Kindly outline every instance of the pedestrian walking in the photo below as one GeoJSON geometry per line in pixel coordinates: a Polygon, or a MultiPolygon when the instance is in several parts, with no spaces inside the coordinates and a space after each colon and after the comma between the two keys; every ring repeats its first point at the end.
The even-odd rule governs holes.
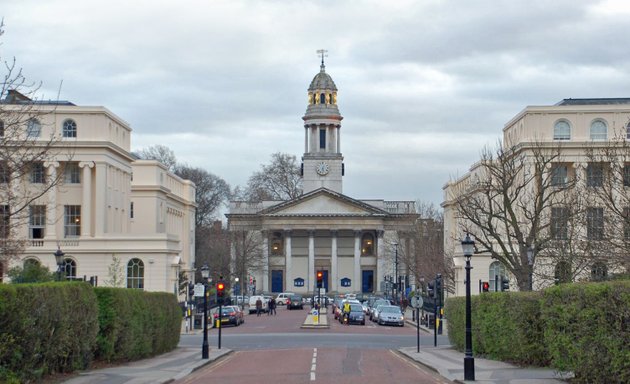
{"type": "Polygon", "coordinates": [[[256,301],[256,310],[257,316],[260,316],[260,314],[262,310],[262,301],[259,297],[256,301]]]}
{"type": "Polygon", "coordinates": [[[270,314],[276,315],[276,302],[275,298],[271,298],[270,302],[269,303],[269,308],[270,314]]]}

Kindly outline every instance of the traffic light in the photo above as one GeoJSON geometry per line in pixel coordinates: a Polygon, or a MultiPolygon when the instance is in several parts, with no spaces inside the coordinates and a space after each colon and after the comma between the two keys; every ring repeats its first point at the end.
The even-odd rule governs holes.
{"type": "Polygon", "coordinates": [[[317,279],[317,288],[322,288],[323,286],[323,272],[321,271],[317,271],[316,277],[317,279]]]}
{"type": "Polygon", "coordinates": [[[489,286],[490,288],[489,282],[485,281],[483,282],[482,283],[482,291],[485,292],[489,292],[489,286]]]}
{"type": "Polygon", "coordinates": [[[224,303],[225,293],[225,284],[221,279],[218,283],[217,281],[217,300],[218,304],[222,304],[224,303]]]}
{"type": "Polygon", "coordinates": [[[506,277],[502,277],[501,286],[501,290],[504,291],[508,291],[509,289],[509,279],[506,277]]]}
{"type": "Polygon", "coordinates": [[[432,282],[428,282],[427,285],[427,293],[428,297],[434,297],[435,293],[434,287],[434,283],[432,282]]]}
{"type": "Polygon", "coordinates": [[[441,305],[442,293],[442,278],[441,274],[437,274],[436,277],[435,284],[436,296],[439,300],[439,305],[441,305]]]}

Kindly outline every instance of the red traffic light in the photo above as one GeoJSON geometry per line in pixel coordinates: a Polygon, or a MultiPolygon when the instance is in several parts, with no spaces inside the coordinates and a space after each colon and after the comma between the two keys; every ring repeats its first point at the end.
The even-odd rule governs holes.
{"type": "Polygon", "coordinates": [[[483,292],[489,292],[489,282],[483,282],[482,285],[483,292]]]}
{"type": "Polygon", "coordinates": [[[323,275],[324,274],[320,271],[317,272],[317,277],[318,279],[322,279],[323,275]]]}
{"type": "Polygon", "coordinates": [[[217,289],[220,293],[221,292],[223,291],[225,287],[224,283],[220,282],[217,285],[217,289]]]}

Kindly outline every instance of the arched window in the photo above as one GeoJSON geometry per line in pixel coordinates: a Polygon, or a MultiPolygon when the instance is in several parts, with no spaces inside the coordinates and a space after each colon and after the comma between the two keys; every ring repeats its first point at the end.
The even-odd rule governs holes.
{"type": "Polygon", "coordinates": [[[572,280],[571,266],[568,262],[564,261],[559,261],[556,265],[554,275],[555,280],[556,284],[565,283],[571,282],[572,280]]]}
{"type": "Polygon", "coordinates": [[[591,280],[594,281],[602,281],[606,280],[607,276],[607,267],[605,263],[601,262],[596,262],[592,265],[591,270],[591,280]]]}
{"type": "Polygon", "coordinates": [[[374,254],[374,235],[371,233],[365,233],[362,235],[361,248],[361,255],[364,256],[373,256],[374,254]]]}
{"type": "Polygon", "coordinates": [[[23,264],[23,268],[26,269],[29,267],[39,267],[40,265],[40,264],[39,260],[32,258],[27,258],[29,259],[25,259],[23,264]]]}
{"type": "Polygon", "coordinates": [[[325,104],[325,95],[326,94],[322,93],[320,95],[320,104],[325,104]]]}
{"type": "Polygon", "coordinates": [[[36,119],[33,118],[28,121],[27,126],[27,136],[30,138],[36,138],[40,137],[41,131],[41,126],[40,122],[36,119]]]}
{"type": "Polygon", "coordinates": [[[283,255],[284,250],[283,247],[283,236],[281,232],[273,232],[273,233],[270,245],[271,249],[270,250],[271,255],[278,256],[283,255]]]}
{"type": "Polygon", "coordinates": [[[492,292],[500,290],[495,288],[495,280],[498,276],[498,283],[500,288],[501,282],[503,277],[507,277],[506,269],[504,265],[497,260],[490,265],[489,270],[489,277],[490,291],[492,292]]]}
{"type": "Polygon", "coordinates": [[[64,272],[65,277],[68,279],[73,279],[77,277],[76,268],[77,270],[76,263],[73,259],[67,258],[66,258],[62,267],[64,272]]]}
{"type": "Polygon", "coordinates": [[[71,119],[68,119],[63,122],[63,131],[62,133],[64,138],[76,138],[77,136],[77,126],[75,121],[71,119]]]}
{"type": "Polygon", "coordinates": [[[141,259],[133,258],[128,262],[127,267],[127,288],[144,289],[144,265],[141,259]]]}
{"type": "Polygon", "coordinates": [[[601,120],[596,120],[592,122],[590,130],[590,139],[593,140],[606,140],[607,138],[607,126],[605,122],[601,120]]]}
{"type": "Polygon", "coordinates": [[[554,126],[554,135],[553,139],[556,140],[570,140],[571,138],[571,129],[570,125],[567,121],[563,120],[559,120],[561,121],[556,122],[554,126]]]}

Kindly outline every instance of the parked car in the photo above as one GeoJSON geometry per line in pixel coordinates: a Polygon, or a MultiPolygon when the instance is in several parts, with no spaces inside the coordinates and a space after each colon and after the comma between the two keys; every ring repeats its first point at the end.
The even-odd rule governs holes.
{"type": "MultiPolygon", "coordinates": [[[[365,325],[365,315],[363,311],[363,309],[361,305],[356,303],[351,303],[350,307],[350,311],[348,320],[348,324],[354,324],[352,323],[358,324],[365,325]]],[[[339,319],[340,323],[343,323],[343,316],[340,316],[339,319]]]]}
{"type": "Polygon", "coordinates": [[[288,297],[287,297],[286,301],[287,309],[291,310],[292,309],[303,309],[303,299],[301,295],[294,294],[288,297]]]}
{"type": "Polygon", "coordinates": [[[404,326],[404,317],[399,306],[379,306],[379,312],[377,321],[379,325],[388,324],[392,324],[402,326],[404,326]]]}
{"type": "Polygon", "coordinates": [[[268,301],[264,296],[260,295],[255,295],[250,297],[249,302],[249,314],[255,313],[256,311],[256,302],[259,298],[262,302],[262,312],[267,312],[268,310],[268,301]]]}
{"type": "Polygon", "coordinates": [[[276,298],[276,304],[279,305],[286,305],[287,303],[287,299],[295,293],[292,292],[285,292],[278,294],[278,296],[276,298]]]}
{"type": "MultiPolygon", "coordinates": [[[[243,313],[238,306],[222,306],[221,309],[221,318],[220,316],[221,325],[232,325],[237,326],[244,323],[244,317],[243,313]]],[[[212,327],[217,327],[217,321],[219,318],[219,307],[215,307],[211,312],[212,323],[212,327]]]]}
{"type": "Polygon", "coordinates": [[[390,301],[386,299],[376,299],[369,308],[369,316],[370,320],[375,321],[374,310],[380,305],[391,305],[390,301]]]}

